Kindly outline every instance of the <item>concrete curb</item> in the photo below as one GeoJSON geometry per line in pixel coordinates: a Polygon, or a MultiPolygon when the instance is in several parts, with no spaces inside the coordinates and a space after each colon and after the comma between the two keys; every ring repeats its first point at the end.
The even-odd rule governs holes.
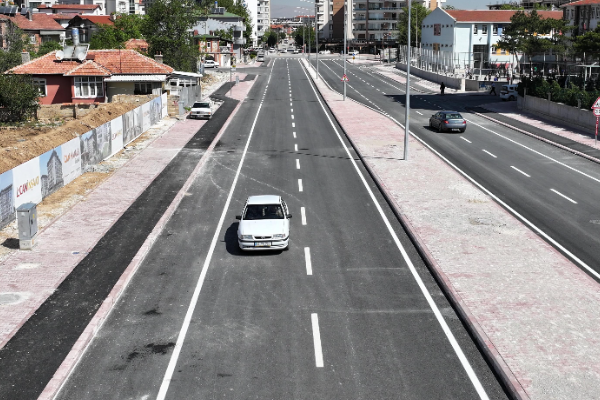
{"type": "Polygon", "coordinates": [[[52,378],[47,385],[37,400],[49,400],[55,398],[73,370],[77,365],[95,336],[112,311],[113,307],[119,299],[149,252],[152,246],[178,207],[185,194],[199,174],[213,150],[227,128],[232,118],[237,112],[243,103],[240,101],[229,118],[215,137],[198,163],[157,224],[142,245],[133,259],[100,307],[52,378]]]}
{"type": "MultiPolygon", "coordinates": [[[[403,214],[391,195],[386,185],[372,169],[344,128],[343,121],[338,119],[335,112],[323,98],[329,110],[355,151],[367,171],[378,187],[380,191],[398,219],[437,282],[471,335],[475,339],[477,346],[484,355],[507,391],[513,399],[524,400],[529,400],[530,398],[511,370],[487,335],[475,320],[460,296],[453,288],[443,271],[428,250],[426,245],[403,214]]],[[[319,92],[319,88],[309,70],[309,74],[319,92]]],[[[376,110],[365,107],[386,117],[388,116],[376,110]]]]}
{"type": "Polygon", "coordinates": [[[534,134],[525,130],[515,127],[503,122],[483,114],[471,111],[476,115],[491,121],[498,124],[529,136],[536,139],[564,150],[576,155],[580,156],[590,161],[600,164],[600,159],[590,156],[582,152],[575,150],[563,145],[542,137],[534,134]]]}

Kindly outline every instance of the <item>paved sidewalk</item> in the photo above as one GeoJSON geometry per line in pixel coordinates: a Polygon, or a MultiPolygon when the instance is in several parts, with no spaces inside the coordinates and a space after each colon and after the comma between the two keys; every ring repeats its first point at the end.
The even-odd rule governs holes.
{"type": "MultiPolygon", "coordinates": [[[[89,252],[111,227],[195,134],[206,121],[189,119],[179,120],[173,118],[163,120],[151,128],[160,132],[155,140],[77,204],[38,233],[37,244],[32,251],[15,251],[0,262],[0,350],[89,252]]],[[[40,398],[51,399],[76,362],[122,292],[176,206],[186,189],[185,185],[163,218],[141,248],[109,296],[105,301],[88,327],[40,398]]],[[[252,86],[253,81],[242,82],[246,75],[240,73],[240,83],[228,96],[243,101],[252,86]]],[[[198,172],[206,158],[206,153],[194,172],[198,172]]],[[[217,141],[227,123],[213,143],[217,141]]]]}
{"type": "Polygon", "coordinates": [[[501,207],[495,201],[456,172],[412,136],[409,141],[409,161],[403,161],[403,129],[384,116],[349,100],[345,101],[318,80],[316,84],[339,122],[359,153],[369,169],[395,207],[398,214],[457,308],[511,393],[520,399],[591,399],[600,397],[600,287],[596,282],[501,207]]]}

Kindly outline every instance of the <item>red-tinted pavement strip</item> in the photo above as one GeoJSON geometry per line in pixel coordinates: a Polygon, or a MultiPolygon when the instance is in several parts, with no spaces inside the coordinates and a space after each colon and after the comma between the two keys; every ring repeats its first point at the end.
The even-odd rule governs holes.
{"type": "Polygon", "coordinates": [[[388,118],[348,99],[344,102],[341,95],[328,89],[321,80],[313,80],[340,124],[414,239],[447,292],[508,388],[517,399],[591,399],[600,397],[600,286],[585,273],[497,204],[492,197],[476,187],[413,137],[409,138],[409,161],[403,161],[404,130],[388,118]]]}

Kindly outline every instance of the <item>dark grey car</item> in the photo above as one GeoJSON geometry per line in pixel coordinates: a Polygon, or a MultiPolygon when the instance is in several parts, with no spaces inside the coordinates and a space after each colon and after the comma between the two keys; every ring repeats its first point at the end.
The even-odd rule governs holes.
{"type": "Polygon", "coordinates": [[[459,112],[455,111],[440,111],[430,117],[429,124],[430,128],[439,130],[437,132],[442,132],[446,131],[451,132],[465,132],[467,125],[466,121],[459,112]]]}

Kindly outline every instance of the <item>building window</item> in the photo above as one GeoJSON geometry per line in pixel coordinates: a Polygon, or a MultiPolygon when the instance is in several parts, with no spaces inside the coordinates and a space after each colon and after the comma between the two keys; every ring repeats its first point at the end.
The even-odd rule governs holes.
{"type": "Polygon", "coordinates": [[[123,2],[119,2],[118,5],[118,11],[121,13],[125,13],[127,10],[127,3],[123,2]]]}
{"type": "Polygon", "coordinates": [[[33,82],[34,87],[36,87],[40,93],[40,97],[44,97],[47,96],[46,83],[46,79],[40,78],[33,78],[32,82],[33,82]]]}
{"type": "Polygon", "coordinates": [[[159,84],[148,82],[141,82],[139,83],[135,83],[134,91],[134,95],[141,95],[152,94],[152,90],[155,88],[160,87],[159,84]]]}
{"type": "Polygon", "coordinates": [[[493,30],[493,35],[498,35],[498,26],[497,24],[493,24],[492,26],[493,30]]]}
{"type": "Polygon", "coordinates": [[[487,35],[488,31],[488,26],[486,25],[482,25],[482,33],[483,35],[487,35]]]}
{"type": "Polygon", "coordinates": [[[90,98],[103,97],[103,77],[75,77],[75,97],[86,98],[90,98]]]}
{"type": "Polygon", "coordinates": [[[478,35],[478,26],[479,25],[475,24],[473,29],[474,35],[478,35]]]}

